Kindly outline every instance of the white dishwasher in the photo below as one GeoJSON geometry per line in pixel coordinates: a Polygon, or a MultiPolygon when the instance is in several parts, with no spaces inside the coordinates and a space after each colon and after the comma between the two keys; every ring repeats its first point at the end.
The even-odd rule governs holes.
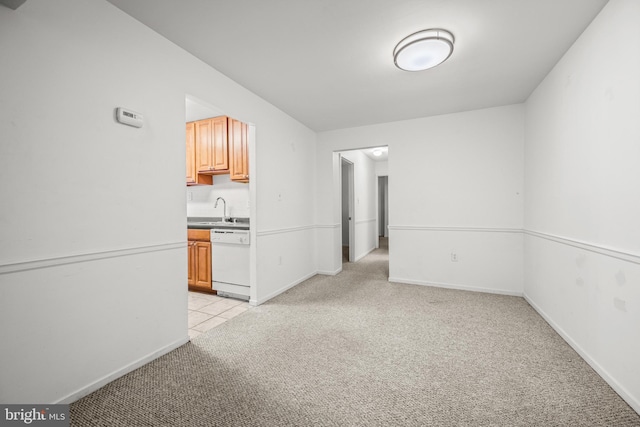
{"type": "Polygon", "coordinates": [[[211,230],[211,250],[212,288],[217,291],[218,295],[231,297],[245,300],[249,300],[250,280],[250,234],[249,230],[243,230],[223,228],[215,228],[211,230]]]}

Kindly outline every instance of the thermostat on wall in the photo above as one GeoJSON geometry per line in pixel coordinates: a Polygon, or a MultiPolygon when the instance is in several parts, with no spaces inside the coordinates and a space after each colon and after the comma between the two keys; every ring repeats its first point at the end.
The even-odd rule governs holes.
{"type": "Polygon", "coordinates": [[[139,128],[143,126],[143,116],[136,112],[119,107],[116,111],[116,118],[118,122],[131,126],[139,128]]]}

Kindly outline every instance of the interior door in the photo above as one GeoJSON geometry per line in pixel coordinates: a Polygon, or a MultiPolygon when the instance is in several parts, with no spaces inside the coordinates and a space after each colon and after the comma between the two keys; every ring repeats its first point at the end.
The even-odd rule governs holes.
{"type": "Polygon", "coordinates": [[[348,262],[355,262],[355,219],[354,186],[354,164],[346,158],[341,157],[341,177],[342,199],[342,239],[343,247],[348,245],[348,262]]]}

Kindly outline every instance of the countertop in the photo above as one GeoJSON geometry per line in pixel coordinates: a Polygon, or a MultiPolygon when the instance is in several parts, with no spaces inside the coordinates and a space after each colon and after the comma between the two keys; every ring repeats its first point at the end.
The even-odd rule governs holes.
{"type": "Polygon", "coordinates": [[[221,217],[187,217],[187,228],[192,229],[221,229],[219,228],[235,230],[249,230],[250,226],[249,218],[245,218],[237,217],[231,218],[231,221],[223,222],[221,217]]]}

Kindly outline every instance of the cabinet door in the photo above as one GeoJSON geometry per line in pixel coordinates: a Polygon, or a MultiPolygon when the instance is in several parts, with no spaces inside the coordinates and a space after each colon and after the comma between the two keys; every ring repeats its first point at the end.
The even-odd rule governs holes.
{"type": "Polygon", "coordinates": [[[193,241],[188,241],[188,286],[194,286],[196,283],[196,265],[197,267],[196,259],[197,255],[196,254],[196,246],[195,246],[197,242],[193,241]]]}
{"type": "Polygon", "coordinates": [[[212,134],[211,141],[212,145],[213,167],[215,171],[225,170],[229,170],[228,140],[227,135],[228,131],[227,118],[226,116],[211,118],[211,126],[212,134]]]}
{"type": "Polygon", "coordinates": [[[195,126],[193,122],[191,122],[186,124],[186,184],[192,184],[196,183],[195,151],[195,126]]]}
{"type": "Polygon", "coordinates": [[[229,119],[229,142],[231,162],[230,169],[230,176],[232,181],[249,182],[248,159],[248,126],[240,121],[233,119],[229,119]]]}
{"type": "Polygon", "coordinates": [[[195,126],[196,168],[197,172],[205,172],[213,170],[213,159],[212,136],[212,121],[208,119],[194,122],[195,126]]]}
{"type": "Polygon", "coordinates": [[[195,287],[208,290],[212,290],[211,265],[211,242],[196,242],[195,248],[197,263],[196,268],[195,287]]]}

